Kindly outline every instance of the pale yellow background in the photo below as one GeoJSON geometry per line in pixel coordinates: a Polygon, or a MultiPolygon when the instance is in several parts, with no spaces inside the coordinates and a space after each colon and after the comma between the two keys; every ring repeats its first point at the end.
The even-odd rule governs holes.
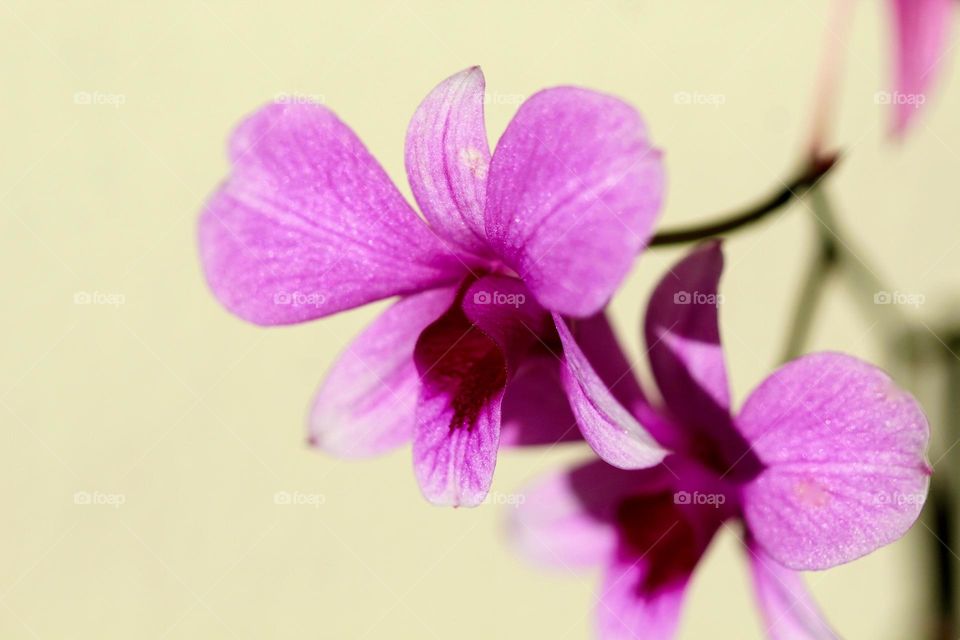
{"type": "MultiPolygon", "coordinates": [[[[504,506],[458,511],[433,508],[420,499],[406,450],[366,463],[343,463],[305,449],[304,409],[331,359],[383,305],[292,328],[260,330],[222,311],[206,289],[196,260],[195,221],[203,200],[225,174],[224,141],[239,117],[284,92],[321,98],[354,128],[406,193],[401,148],[408,119],[424,94],[449,73],[481,63],[492,98],[487,108],[490,136],[495,141],[516,108],[515,98],[561,82],[584,85],[620,95],[642,109],[670,168],[666,224],[703,218],[766,192],[792,169],[807,129],[815,67],[829,1],[728,1],[360,2],[3,2],[0,6],[0,260],[3,276],[0,354],[0,464],[3,525],[0,529],[0,638],[588,638],[596,575],[545,574],[520,562],[503,543],[504,506]],[[278,491],[323,495],[320,507],[275,505],[278,491]],[[123,495],[121,507],[74,504],[76,492],[123,495]],[[722,107],[676,104],[675,93],[721,94],[722,107]],[[121,295],[122,306],[74,304],[82,292],[121,295]],[[77,92],[122,96],[122,105],[74,103],[77,92]]],[[[861,3],[851,46],[839,136],[850,153],[832,182],[844,219],[893,288],[927,297],[915,314],[931,325],[949,311],[960,288],[957,188],[960,82],[945,83],[905,147],[890,145],[883,135],[888,113],[873,101],[888,79],[886,3],[861,3]]],[[[769,371],[781,347],[788,310],[813,236],[800,207],[780,219],[729,241],[723,322],[737,401],[769,371]]],[[[921,548],[932,535],[919,524],[905,540],[853,564],[807,578],[835,627],[850,638],[910,638],[925,595],[921,548]]],[[[736,537],[725,531],[697,574],[682,622],[682,638],[761,636],[736,537]]],[[[831,292],[814,345],[879,359],[878,336],[839,291],[831,292]]],[[[651,284],[676,252],[643,255],[612,307],[632,353],[639,356],[638,319],[651,284]]],[[[509,494],[544,470],[582,456],[582,449],[502,453],[494,491],[509,494]]]]}

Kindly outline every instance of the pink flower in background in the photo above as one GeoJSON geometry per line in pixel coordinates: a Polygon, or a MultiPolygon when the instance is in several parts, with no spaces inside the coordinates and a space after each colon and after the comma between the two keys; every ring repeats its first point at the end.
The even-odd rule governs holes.
{"type": "Polygon", "coordinates": [[[900,137],[904,134],[920,107],[924,104],[948,53],[949,43],[949,23],[953,18],[956,0],[893,0],[894,29],[895,33],[894,92],[890,99],[894,109],[894,133],[900,137]]]}
{"type": "MultiPolygon", "coordinates": [[[[926,496],[930,471],[925,455],[930,429],[917,403],[879,370],[850,356],[834,353],[811,354],[786,364],[760,384],[733,418],[718,325],[718,287],[723,259],[718,242],[702,246],[682,261],[657,285],[644,323],[652,371],[664,400],[664,409],[651,408],[632,375],[624,375],[617,394],[629,404],[614,410],[612,397],[603,413],[629,431],[639,422],[671,453],[658,467],[626,471],[598,461],[548,479],[531,490],[512,521],[511,534],[522,551],[533,559],[567,568],[603,565],[605,573],[597,606],[599,636],[605,640],[624,638],[671,638],[675,632],[686,584],[715,533],[730,520],[742,520],[755,590],[771,638],[836,638],[813,604],[796,571],[823,569],[851,561],[901,537],[917,518],[926,496]]],[[[621,459],[597,449],[607,461],[620,466],[621,459]]],[[[581,412],[580,419],[597,419],[596,414],[581,412]]],[[[560,327],[565,346],[571,337],[560,327]]]]}
{"type": "MultiPolygon", "coordinates": [[[[412,191],[426,221],[417,215],[353,132],[329,110],[317,104],[268,105],[240,124],[230,142],[232,174],[208,203],[200,222],[200,252],[213,294],[234,314],[262,326],[305,322],[388,297],[401,297],[353,342],[333,367],[315,400],[310,419],[310,442],[338,456],[363,456],[381,453],[412,439],[417,479],[426,498],[440,504],[477,505],[489,490],[499,444],[557,441],[574,422],[558,382],[560,345],[550,313],[581,317],[593,316],[605,305],[649,237],[663,197],[663,168],[638,112],[615,97],[565,86],[539,92],[522,104],[491,155],[483,116],[484,78],[478,67],[454,75],[435,88],[417,109],[407,132],[405,162],[412,191]]],[[[594,316],[577,331],[587,357],[611,342],[604,317],[594,316]]],[[[629,450],[634,466],[655,465],[665,454],[648,435],[632,432],[629,450]]]]}

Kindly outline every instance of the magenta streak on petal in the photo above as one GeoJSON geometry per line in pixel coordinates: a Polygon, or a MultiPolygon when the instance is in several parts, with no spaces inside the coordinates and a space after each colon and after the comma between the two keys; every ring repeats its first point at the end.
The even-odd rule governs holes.
{"type": "Polygon", "coordinates": [[[647,555],[653,560],[649,564],[641,587],[648,589],[654,589],[689,574],[699,557],[695,532],[676,503],[672,493],[666,492],[648,496],[633,496],[625,499],[618,504],[617,521],[630,556],[638,557],[647,555]]]}
{"type": "Polygon", "coordinates": [[[693,521],[677,506],[671,493],[662,493],[657,495],[632,497],[620,503],[617,514],[618,527],[621,534],[620,551],[606,569],[597,608],[598,636],[604,640],[615,640],[631,638],[652,638],[668,640],[675,635],[687,584],[714,530],[714,526],[693,521]]]}
{"type": "Polygon", "coordinates": [[[495,343],[468,320],[458,305],[424,331],[416,345],[415,358],[421,377],[421,389],[417,405],[413,452],[415,472],[424,496],[436,505],[473,506],[481,503],[489,490],[499,444],[500,407],[506,382],[506,364],[495,343]]]}
{"type": "MultiPolygon", "coordinates": [[[[671,638],[675,633],[686,586],[701,557],[724,521],[737,515],[738,505],[727,492],[737,488],[694,460],[672,455],[665,464],[644,470],[624,471],[599,461],[549,476],[524,493],[525,499],[510,520],[509,537],[520,553],[532,561],[569,570],[606,564],[605,578],[597,601],[598,636],[602,638],[671,638]],[[726,496],[728,504],[703,504],[692,496],[726,496]]],[[[798,576],[775,561],[748,535],[758,599],[772,637],[778,640],[827,640],[834,637],[806,593],[798,576]]]]}
{"type": "Polygon", "coordinates": [[[449,309],[458,292],[452,288],[429,291],[404,298],[394,304],[357,337],[340,356],[329,372],[314,401],[310,416],[309,435],[311,444],[333,455],[350,458],[378,455],[411,440],[413,434],[416,400],[421,385],[413,357],[415,344],[422,331],[449,309]]]}
{"type": "Polygon", "coordinates": [[[230,142],[233,173],[208,202],[199,223],[200,252],[205,274],[214,294],[229,310],[249,321],[264,325],[288,324],[306,321],[387,297],[456,283],[467,270],[462,257],[456,254],[422,222],[353,132],[325,107],[314,104],[272,104],[251,115],[237,128],[230,142]]]}
{"type": "Polygon", "coordinates": [[[613,97],[577,88],[563,87],[542,91],[529,98],[520,108],[493,152],[487,186],[485,230],[492,249],[519,275],[544,307],[568,315],[580,317],[593,315],[604,306],[629,269],[638,250],[645,245],[660,209],[664,179],[659,152],[652,148],[640,116],[632,107],[613,97]]]}
{"type": "Polygon", "coordinates": [[[459,506],[476,506],[483,500],[489,489],[495,465],[500,433],[501,406],[508,378],[515,368],[516,354],[525,354],[549,317],[516,278],[487,276],[471,284],[453,308],[423,332],[414,351],[422,385],[418,406],[414,450],[415,471],[423,493],[432,503],[459,506]]]}

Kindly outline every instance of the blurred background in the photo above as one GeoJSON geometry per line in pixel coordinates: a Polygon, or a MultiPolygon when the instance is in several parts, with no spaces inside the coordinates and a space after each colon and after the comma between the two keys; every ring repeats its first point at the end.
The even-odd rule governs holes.
{"type": "MultiPolygon", "coordinates": [[[[617,94],[640,108],[666,157],[670,187],[662,223],[670,226],[709,218],[776,189],[795,167],[808,133],[814,81],[832,0],[654,2],[635,0],[446,3],[416,0],[369,2],[47,2],[0,1],[0,263],[3,273],[0,355],[0,484],[5,524],[0,530],[0,638],[589,638],[597,575],[545,574],[513,555],[503,540],[508,504],[461,511],[433,508],[419,496],[407,450],[368,462],[341,462],[307,450],[304,427],[307,404],[334,356],[384,305],[375,305],[311,324],[267,330],[245,324],[223,310],[208,292],[197,262],[195,223],[204,199],[226,174],[225,140],[242,115],[273,99],[295,95],[324,102],[350,124],[409,197],[401,159],[406,122],[435,83],[466,66],[481,64],[487,77],[487,127],[494,142],[524,97],[546,86],[573,83],[617,94]]],[[[894,291],[922,295],[922,302],[902,309],[934,332],[960,311],[960,222],[955,183],[960,153],[960,88],[949,68],[907,142],[894,145],[886,135],[890,114],[874,97],[890,85],[888,2],[863,2],[851,36],[836,137],[847,154],[829,182],[843,224],[894,291]]],[[[776,363],[815,233],[800,206],[729,240],[722,318],[735,396],[740,402],[776,363]]],[[[928,561],[935,534],[920,522],[905,539],[855,563],[805,577],[835,628],[847,638],[914,638],[930,608],[928,561]]],[[[696,574],[681,623],[681,638],[763,636],[738,538],[726,530],[696,574]]],[[[884,364],[887,341],[839,285],[829,290],[809,347],[842,350],[884,364]]],[[[647,251],[611,306],[630,353],[640,361],[639,319],[652,285],[679,251],[647,251]]],[[[588,455],[578,446],[501,453],[493,491],[509,495],[542,472],[588,455]]],[[[959,451],[938,440],[931,454],[937,474],[946,473],[959,451]]],[[[935,433],[941,426],[940,396],[931,392],[928,408],[935,433]]]]}

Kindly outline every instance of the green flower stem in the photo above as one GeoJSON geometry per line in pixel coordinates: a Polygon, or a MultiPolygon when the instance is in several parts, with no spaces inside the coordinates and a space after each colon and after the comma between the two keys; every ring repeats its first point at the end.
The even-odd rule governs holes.
{"type": "Polygon", "coordinates": [[[808,342],[814,319],[818,311],[826,283],[837,265],[837,255],[834,242],[820,242],[816,254],[810,263],[796,302],[786,344],[782,359],[782,363],[800,356],[808,342]]]}

